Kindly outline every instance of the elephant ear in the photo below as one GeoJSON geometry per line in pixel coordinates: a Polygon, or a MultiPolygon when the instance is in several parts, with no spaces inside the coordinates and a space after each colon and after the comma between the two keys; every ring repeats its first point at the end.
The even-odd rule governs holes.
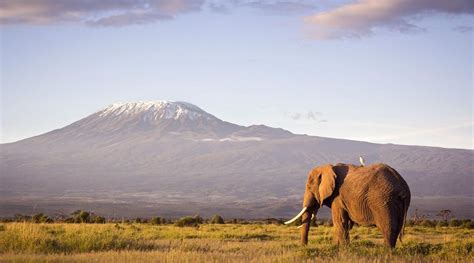
{"type": "Polygon", "coordinates": [[[328,165],[321,168],[321,179],[319,187],[320,205],[321,207],[322,205],[324,200],[331,196],[333,193],[335,188],[336,182],[336,178],[337,176],[333,169],[333,165],[328,165]]]}

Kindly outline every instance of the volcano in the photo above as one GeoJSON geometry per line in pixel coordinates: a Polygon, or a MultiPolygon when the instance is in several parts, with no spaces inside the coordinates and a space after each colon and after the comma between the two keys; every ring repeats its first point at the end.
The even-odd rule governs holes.
{"type": "Polygon", "coordinates": [[[36,211],[51,213],[65,213],[77,209],[87,209],[110,216],[149,216],[153,215],[176,216],[195,214],[208,215],[218,213],[225,216],[242,217],[282,217],[292,215],[300,204],[307,174],[312,167],[328,163],[358,163],[359,155],[363,155],[367,163],[384,162],[397,169],[410,185],[414,202],[412,207],[431,212],[444,208],[453,210],[461,216],[472,217],[473,150],[372,143],[295,134],[283,129],[261,125],[243,126],[224,121],[193,104],[185,102],[151,101],[115,103],[67,126],[41,135],[15,142],[0,145],[0,216],[10,216],[16,213],[32,213],[36,211]]]}

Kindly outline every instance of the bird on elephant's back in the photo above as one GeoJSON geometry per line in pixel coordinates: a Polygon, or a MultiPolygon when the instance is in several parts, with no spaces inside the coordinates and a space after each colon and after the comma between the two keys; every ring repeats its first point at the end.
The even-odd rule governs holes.
{"type": "Polygon", "coordinates": [[[325,205],[331,208],[334,228],[334,241],[338,244],[349,244],[349,231],[354,223],[361,225],[376,225],[381,231],[384,237],[384,242],[387,246],[394,247],[398,238],[402,237],[411,195],[409,188],[406,182],[396,170],[385,164],[375,164],[367,166],[358,166],[342,163],[334,165],[329,164],[317,167],[310,171],[307,181],[303,201],[303,208],[299,214],[285,223],[289,224],[301,217],[303,225],[299,226],[301,233],[301,242],[306,245],[308,241],[308,235],[311,217],[316,214],[319,208],[325,205]]]}

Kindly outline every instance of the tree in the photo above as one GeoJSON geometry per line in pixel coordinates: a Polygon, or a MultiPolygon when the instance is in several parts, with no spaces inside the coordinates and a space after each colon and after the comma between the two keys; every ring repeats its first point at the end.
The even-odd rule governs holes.
{"type": "Polygon", "coordinates": [[[154,225],[158,225],[162,224],[162,219],[163,221],[165,220],[160,217],[152,217],[149,222],[150,224],[154,225]]]}
{"type": "Polygon", "coordinates": [[[32,218],[32,222],[35,223],[51,223],[52,221],[52,219],[51,219],[47,216],[42,213],[38,213],[40,214],[35,214],[32,218]]]}
{"type": "Polygon", "coordinates": [[[223,218],[219,215],[215,214],[217,215],[214,215],[211,219],[210,223],[213,224],[223,224],[225,223],[223,218]]]}
{"type": "Polygon", "coordinates": [[[90,221],[90,213],[86,211],[80,210],[76,210],[75,212],[71,213],[71,216],[73,216],[75,224],[76,223],[89,223],[90,221]]]}
{"type": "Polygon", "coordinates": [[[106,221],[105,217],[96,215],[94,215],[91,220],[92,223],[102,224],[106,223],[106,221]]]}
{"type": "Polygon", "coordinates": [[[438,212],[437,216],[442,218],[443,221],[447,224],[447,223],[451,216],[451,210],[447,209],[448,210],[442,210],[438,212]]]}
{"type": "Polygon", "coordinates": [[[181,227],[188,226],[198,226],[198,225],[203,223],[203,218],[197,215],[198,216],[193,217],[189,216],[183,217],[178,220],[175,222],[175,226],[181,227]]]}

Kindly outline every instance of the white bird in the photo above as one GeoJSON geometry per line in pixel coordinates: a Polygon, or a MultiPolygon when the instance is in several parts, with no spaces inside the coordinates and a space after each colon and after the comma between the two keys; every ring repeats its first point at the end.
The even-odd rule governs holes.
{"type": "Polygon", "coordinates": [[[361,164],[361,166],[365,166],[365,161],[362,156],[359,156],[359,160],[361,164]]]}

